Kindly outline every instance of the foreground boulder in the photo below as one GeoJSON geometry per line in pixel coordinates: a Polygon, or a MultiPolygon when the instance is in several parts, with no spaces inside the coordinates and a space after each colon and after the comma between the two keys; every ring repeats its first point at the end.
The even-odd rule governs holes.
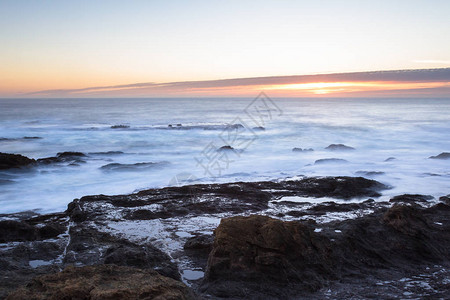
{"type": "Polygon", "coordinates": [[[194,295],[187,286],[180,282],[163,276],[155,271],[112,265],[96,265],[98,266],[74,267],[67,267],[64,271],[54,274],[45,275],[34,278],[32,282],[25,287],[23,287],[10,294],[6,299],[93,299],[191,299],[195,299],[194,295]]]}
{"type": "Polygon", "coordinates": [[[0,170],[15,168],[20,168],[29,166],[37,161],[35,161],[35,160],[18,154],[14,154],[2,153],[0,151],[0,170]]]}
{"type": "Polygon", "coordinates": [[[332,249],[329,241],[298,222],[285,222],[264,216],[253,215],[249,217],[235,217],[222,220],[215,232],[215,239],[213,248],[208,261],[208,266],[205,278],[206,283],[203,287],[204,291],[220,296],[240,297],[249,296],[243,287],[244,284],[251,290],[257,290],[263,294],[281,297],[288,297],[292,291],[315,291],[322,287],[327,280],[333,277],[333,268],[332,249]],[[284,289],[276,289],[273,285],[279,285],[284,289]],[[301,281],[302,285],[294,285],[301,281]]]}
{"type": "MultiPolygon", "coordinates": [[[[365,217],[324,224],[318,229],[316,222],[283,221],[264,216],[236,217],[223,219],[215,231],[215,238],[212,251],[209,256],[205,277],[200,290],[204,293],[217,297],[282,299],[303,297],[308,298],[329,298],[324,291],[331,288],[334,293],[332,298],[340,299],[349,298],[373,298],[376,292],[361,288],[373,285],[374,281],[388,281],[397,282],[402,278],[409,277],[413,274],[423,274],[419,276],[434,278],[436,269],[446,273],[450,265],[450,207],[442,202],[429,208],[407,205],[395,205],[388,209],[380,209],[365,217]],[[354,288],[359,290],[355,295],[354,288]]],[[[442,278],[433,293],[423,294],[429,296],[442,297],[448,290],[442,278]]],[[[378,297],[385,298],[390,287],[381,287],[378,297]]]]}

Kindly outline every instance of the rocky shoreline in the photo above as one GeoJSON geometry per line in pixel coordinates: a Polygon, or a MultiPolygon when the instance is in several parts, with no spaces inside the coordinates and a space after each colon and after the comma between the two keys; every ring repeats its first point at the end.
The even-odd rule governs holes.
{"type": "Polygon", "coordinates": [[[301,177],[276,181],[205,184],[144,190],[134,194],[113,196],[99,195],[72,200],[65,212],[44,215],[28,212],[0,216],[0,299],[46,299],[60,295],[94,299],[126,298],[131,299],[280,299],[305,297],[315,299],[356,298],[390,298],[445,297],[450,290],[450,199],[448,195],[437,199],[424,195],[400,195],[387,202],[374,200],[387,185],[361,177],[301,177]]]}
{"type": "MultiPolygon", "coordinates": [[[[398,195],[385,202],[377,200],[381,191],[390,188],[380,182],[362,177],[300,177],[275,181],[204,184],[144,190],[134,194],[113,196],[100,195],[88,196],[72,201],[65,212],[44,215],[28,212],[0,216],[0,297],[5,298],[11,291],[10,299],[47,298],[53,295],[85,295],[103,300],[108,295],[131,298],[251,298],[278,299],[304,297],[312,298],[391,297],[439,296],[448,292],[449,204],[448,195],[438,199],[425,195],[398,195]],[[146,276],[171,287],[167,289],[144,280],[148,288],[141,290],[126,280],[112,277],[112,273],[126,273],[132,278],[141,278],[144,271],[146,276]],[[63,284],[47,286],[48,281],[70,280],[74,282],[68,290],[63,284]],[[92,281],[97,282],[87,290],[82,283],[92,281]],[[102,282],[109,282],[107,292],[102,282]],[[77,267],[84,276],[79,277],[77,267]]],[[[62,152],[53,157],[31,159],[20,155],[0,153],[0,169],[21,169],[50,164],[78,165],[84,163],[88,155],[78,152],[62,152]]],[[[114,170],[155,167],[156,163],[118,164],[110,163],[100,169],[114,170]]],[[[342,144],[332,144],[325,149],[332,151],[349,151],[355,149],[342,144]]],[[[447,159],[446,152],[429,159],[447,159]]],[[[338,159],[317,159],[316,164],[338,159]]],[[[293,151],[312,151],[295,147],[293,151]]],[[[220,151],[233,150],[225,145],[220,151]]],[[[370,172],[360,172],[364,176],[371,176],[370,172]]]]}

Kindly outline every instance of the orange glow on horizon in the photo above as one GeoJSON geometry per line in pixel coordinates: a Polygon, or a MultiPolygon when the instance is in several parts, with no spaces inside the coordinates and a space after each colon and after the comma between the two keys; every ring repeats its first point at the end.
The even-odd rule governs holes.
{"type": "Polygon", "coordinates": [[[281,85],[275,85],[263,87],[264,90],[269,91],[283,90],[286,91],[300,91],[307,92],[318,95],[325,94],[334,93],[357,92],[384,90],[405,90],[429,88],[450,87],[450,82],[373,82],[315,82],[313,83],[285,84],[281,85]]]}

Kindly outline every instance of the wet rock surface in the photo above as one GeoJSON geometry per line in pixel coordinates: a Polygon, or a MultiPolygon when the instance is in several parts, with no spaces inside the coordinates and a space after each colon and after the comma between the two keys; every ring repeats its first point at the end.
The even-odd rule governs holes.
{"type": "Polygon", "coordinates": [[[0,153],[0,170],[2,170],[14,168],[20,168],[27,167],[35,163],[36,161],[27,157],[17,154],[0,153]]]}
{"type": "MultiPolygon", "coordinates": [[[[133,194],[112,196],[102,195],[88,196],[72,201],[64,213],[41,215],[31,212],[0,216],[0,300],[16,289],[15,298],[48,295],[58,295],[63,290],[59,280],[73,280],[74,287],[78,282],[96,282],[96,277],[111,281],[112,292],[131,283],[117,282],[111,277],[102,277],[106,269],[123,270],[124,277],[137,278],[142,271],[150,277],[164,278],[164,289],[182,281],[201,297],[208,299],[228,298],[233,299],[256,298],[264,299],[309,298],[314,299],[402,297],[411,293],[412,297],[440,297],[449,291],[450,205],[449,196],[443,196],[439,200],[421,195],[399,195],[393,202],[379,201],[380,192],[389,187],[379,182],[361,177],[300,177],[289,180],[195,185],[144,190],[133,194]],[[91,266],[85,277],[78,278],[75,271],[56,273],[70,266],[91,266]],[[47,279],[31,279],[44,274],[56,282],[54,288],[46,285],[47,279]],[[44,290],[38,288],[39,284],[46,284],[44,290]]],[[[92,283],[96,290],[105,288],[92,283]]]]}
{"type": "Polygon", "coordinates": [[[25,287],[19,289],[7,297],[7,299],[85,299],[187,299],[196,299],[192,291],[181,282],[165,277],[154,271],[111,265],[97,265],[99,266],[73,267],[68,267],[63,271],[58,273],[45,275],[34,278],[32,282],[25,287]]]}

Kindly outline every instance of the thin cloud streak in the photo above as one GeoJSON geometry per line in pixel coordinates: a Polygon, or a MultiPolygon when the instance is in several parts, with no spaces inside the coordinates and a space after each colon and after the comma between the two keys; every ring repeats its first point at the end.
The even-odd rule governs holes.
{"type": "Polygon", "coordinates": [[[422,83],[441,82],[445,84],[450,83],[450,68],[441,68],[439,69],[429,69],[407,70],[362,72],[307,75],[279,76],[246,78],[223,79],[219,80],[190,81],[159,83],[154,82],[127,84],[108,86],[87,87],[78,89],[58,89],[38,91],[20,95],[20,96],[25,97],[113,97],[118,96],[122,97],[131,96],[146,97],[158,96],[188,96],[199,93],[203,95],[245,95],[258,89],[264,89],[265,87],[295,84],[342,82],[353,82],[357,83],[366,82],[379,82],[404,83],[422,83]]]}

